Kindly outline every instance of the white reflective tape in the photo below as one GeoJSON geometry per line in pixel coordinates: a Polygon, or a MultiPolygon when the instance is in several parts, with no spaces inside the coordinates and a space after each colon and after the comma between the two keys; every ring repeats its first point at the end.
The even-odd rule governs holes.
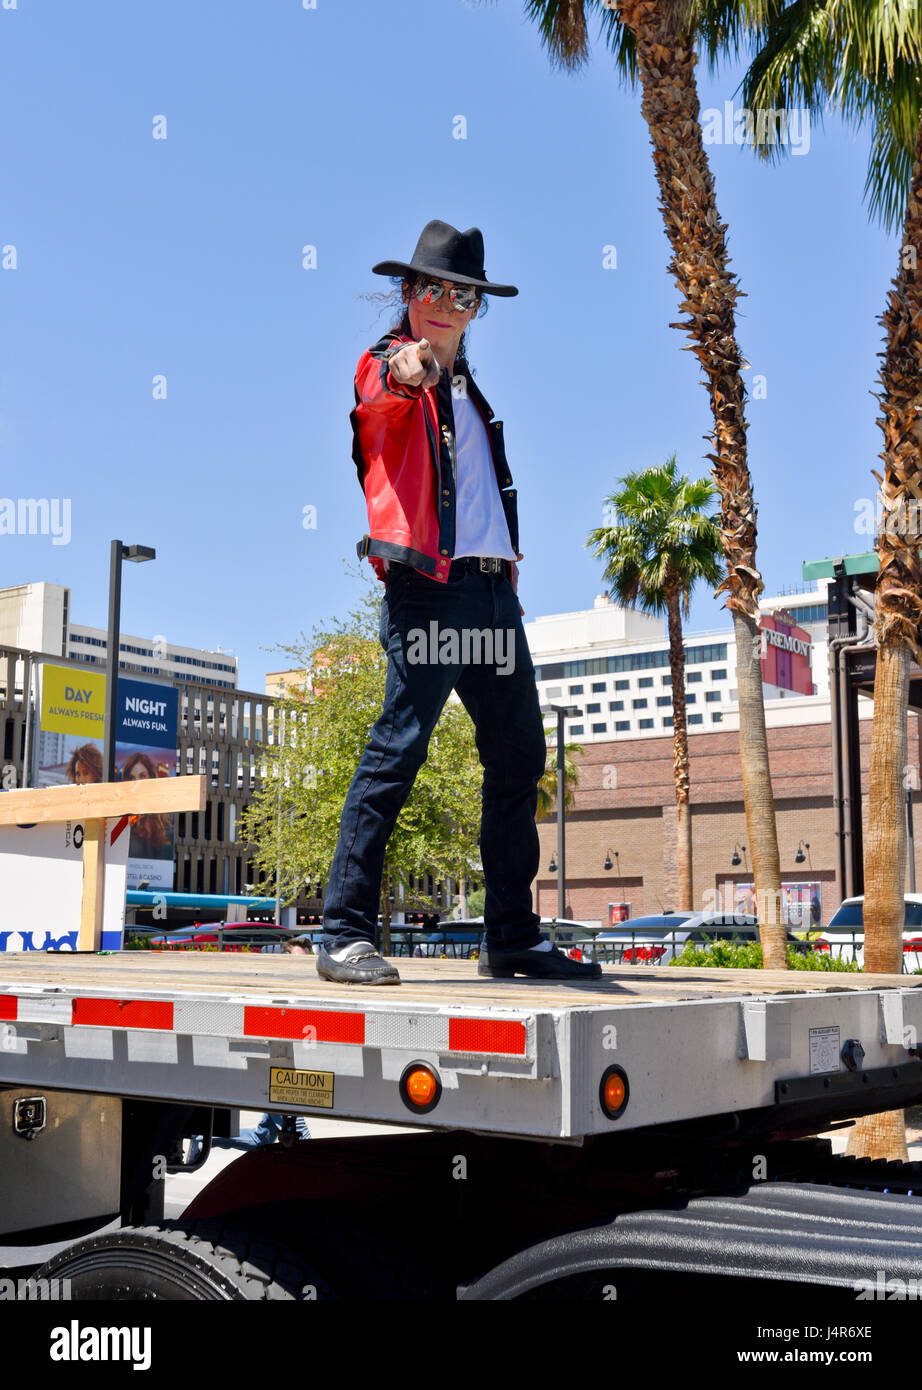
{"type": "Polygon", "coordinates": [[[232,1037],[242,1037],[244,1024],[244,1006],[239,1003],[197,1001],[177,1001],[174,1007],[173,1022],[173,1032],[180,1034],[232,1037]]]}
{"type": "Polygon", "coordinates": [[[390,1047],[413,1051],[446,1051],[449,1044],[449,1020],[444,1014],[407,1014],[366,1012],[365,1029],[365,1046],[390,1047]]]}
{"type": "Polygon", "coordinates": [[[70,1024],[72,1016],[72,999],[55,996],[27,996],[19,995],[18,1000],[18,1021],[43,1022],[63,1024],[70,1024]]]}

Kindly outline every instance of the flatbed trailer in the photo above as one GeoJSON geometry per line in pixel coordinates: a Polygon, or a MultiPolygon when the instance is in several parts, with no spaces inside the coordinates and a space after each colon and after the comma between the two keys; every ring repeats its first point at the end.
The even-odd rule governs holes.
{"type": "Polygon", "coordinates": [[[7,956],[0,987],[0,1262],[69,1280],[75,1298],[479,1298],[595,1296],[616,1277],[620,1286],[650,1271],[739,1276],[848,1288],[884,1267],[894,1275],[922,1269],[922,1176],[915,1166],[835,1160],[819,1133],[854,1116],[922,1102],[922,977],[635,966],[604,968],[602,979],[582,984],[479,978],[474,961],[400,960],[400,987],[339,986],[319,979],[310,958],[258,954],[130,951],[7,956]],[[233,1108],[411,1126],[412,1133],[296,1142],[290,1123],[280,1144],[244,1154],[208,1185],[177,1223],[162,1221],[164,1178],[181,1167],[177,1145],[184,1135],[203,1132],[233,1108]],[[69,1177],[61,1200],[37,1196],[60,1188],[62,1172],[69,1177]]]}

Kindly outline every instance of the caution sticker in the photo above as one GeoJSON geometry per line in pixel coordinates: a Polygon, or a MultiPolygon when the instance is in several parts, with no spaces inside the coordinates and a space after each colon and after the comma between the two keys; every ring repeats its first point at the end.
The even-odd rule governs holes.
{"type": "Polygon", "coordinates": [[[290,1103],[321,1108],[332,1108],[334,1093],[334,1072],[308,1071],[282,1067],[270,1067],[269,1103],[290,1103]]]}

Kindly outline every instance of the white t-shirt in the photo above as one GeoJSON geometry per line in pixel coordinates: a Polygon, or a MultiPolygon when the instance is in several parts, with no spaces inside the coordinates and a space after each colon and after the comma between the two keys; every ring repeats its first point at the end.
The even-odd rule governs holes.
{"type": "Polygon", "coordinates": [[[507,523],[500,496],[485,425],[478,409],[470,398],[453,392],[452,404],[455,424],[456,454],[456,513],[454,557],[477,556],[491,556],[515,559],[507,523]]]}

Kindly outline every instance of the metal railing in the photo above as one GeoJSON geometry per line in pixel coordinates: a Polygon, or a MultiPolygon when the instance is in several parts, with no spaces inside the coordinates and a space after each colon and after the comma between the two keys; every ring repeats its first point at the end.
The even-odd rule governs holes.
{"type": "MultiPolygon", "coordinates": [[[[582,959],[615,965],[661,966],[680,956],[686,944],[693,946],[711,946],[714,940],[689,942],[685,933],[676,928],[655,938],[610,927],[588,927],[560,920],[542,924],[543,931],[563,950],[580,952],[582,959]],[[614,940],[599,939],[612,931],[617,934],[614,940]]],[[[264,931],[250,927],[242,943],[240,928],[200,925],[195,934],[217,938],[213,941],[170,940],[171,930],[132,925],[125,928],[125,940],[161,938],[153,949],[176,951],[181,950],[260,951],[264,945],[281,944],[293,937],[309,937],[316,951],[323,933],[320,927],[280,929],[267,926],[264,931]]],[[[476,958],[482,943],[482,930],[455,929],[447,922],[440,931],[429,928],[397,926],[391,928],[391,955],[397,957],[462,960],[476,958]]],[[[833,928],[835,936],[849,939],[819,943],[820,929],[810,929],[799,943],[804,953],[815,950],[828,959],[863,965],[864,929],[833,928]]],[[[904,943],[902,973],[922,973],[922,939],[917,943],[904,943]]],[[[752,936],[720,936],[720,944],[754,944],[752,936]]],[[[177,936],[185,930],[177,927],[177,936]]]]}
{"type": "Polygon", "coordinates": [[[280,930],[267,926],[264,931],[257,928],[247,927],[244,942],[240,928],[235,929],[202,924],[195,927],[195,936],[217,938],[213,941],[184,939],[186,928],[157,928],[129,925],[124,928],[125,947],[131,940],[152,942],[151,949],[175,951],[201,951],[209,949],[259,952],[264,945],[283,943],[298,934],[297,930],[280,930]]]}

